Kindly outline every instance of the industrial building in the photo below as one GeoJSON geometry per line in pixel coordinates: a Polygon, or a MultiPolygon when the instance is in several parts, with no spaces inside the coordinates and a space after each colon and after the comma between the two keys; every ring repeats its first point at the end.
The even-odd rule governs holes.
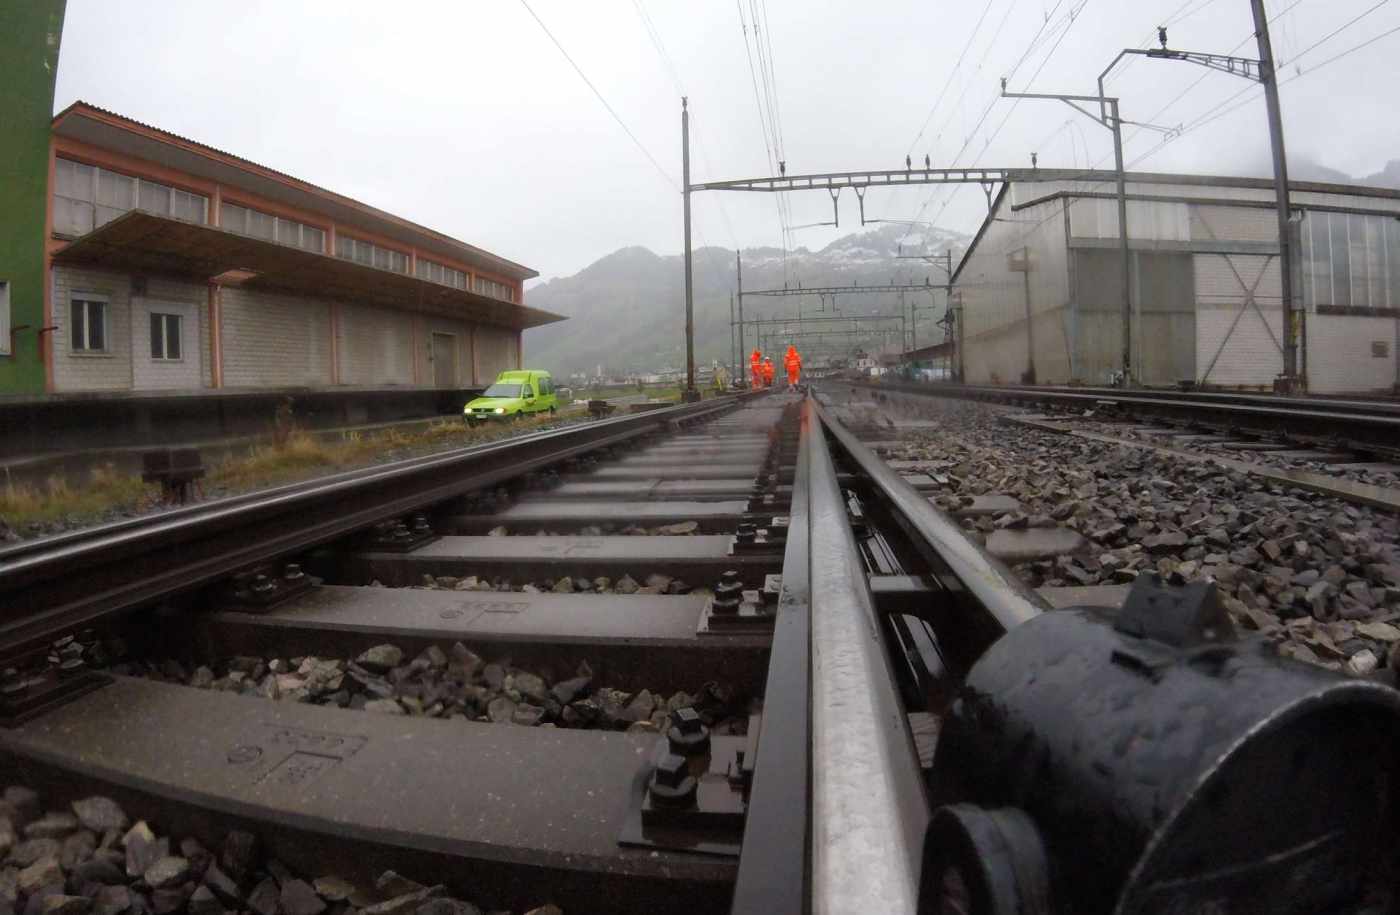
{"type": "MultiPolygon", "coordinates": [[[[1283,368],[1283,329],[1275,199],[1272,181],[1254,179],[1129,173],[1126,186],[1130,259],[1132,381],[1142,385],[1272,389],[1283,368]]],[[[1121,367],[1123,318],[1116,188],[1112,172],[1082,172],[1065,180],[1012,182],[1003,186],[952,279],[951,305],[958,322],[958,360],[970,382],[1107,383],[1121,367]]],[[[1308,390],[1317,393],[1389,392],[1400,380],[1400,190],[1293,181],[1289,193],[1298,230],[1295,251],[1300,370],[1308,390]]],[[[946,347],[922,356],[947,356],[946,347]]]]}
{"type": "Polygon", "coordinates": [[[12,283],[0,276],[0,365],[0,394],[116,393],[216,396],[234,392],[297,389],[315,392],[396,389],[471,389],[522,363],[522,330],[562,318],[523,304],[523,281],[538,273],[517,263],[315,185],[79,101],[51,119],[41,268],[12,283]]]}

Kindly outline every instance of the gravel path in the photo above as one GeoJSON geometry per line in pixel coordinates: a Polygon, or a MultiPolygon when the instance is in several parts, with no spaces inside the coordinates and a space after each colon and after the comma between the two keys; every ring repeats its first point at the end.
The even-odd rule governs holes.
{"type": "MultiPolygon", "coordinates": [[[[1000,528],[1065,526],[1086,536],[1089,545],[1080,554],[1018,565],[1016,569],[1033,587],[1128,583],[1141,571],[1155,570],[1174,582],[1215,579],[1227,609],[1241,626],[1275,640],[1284,654],[1358,675],[1392,675],[1400,665],[1400,524],[1393,515],[1300,490],[1280,487],[1210,462],[1190,462],[1163,453],[1047,433],[997,420],[1002,411],[974,403],[940,400],[919,404],[916,415],[936,419],[947,428],[903,430],[900,445],[881,449],[888,459],[920,461],[948,483],[934,498],[943,509],[956,513],[976,495],[1006,494],[1021,502],[1021,511],[961,521],[976,537],[1000,528]]],[[[886,427],[885,439],[897,437],[885,418],[900,419],[900,406],[888,403],[870,411],[869,419],[886,427]]]]}

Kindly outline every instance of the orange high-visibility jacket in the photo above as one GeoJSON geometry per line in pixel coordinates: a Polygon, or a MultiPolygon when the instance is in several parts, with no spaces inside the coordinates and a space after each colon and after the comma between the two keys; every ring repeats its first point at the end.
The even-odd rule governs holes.
{"type": "Polygon", "coordinates": [[[771,358],[765,358],[762,364],[763,379],[765,384],[771,385],[775,376],[775,368],[771,358]]]}
{"type": "Polygon", "coordinates": [[[786,370],[789,384],[796,385],[800,377],[801,361],[800,355],[796,350],[794,346],[790,345],[784,357],[784,363],[786,370]]]}

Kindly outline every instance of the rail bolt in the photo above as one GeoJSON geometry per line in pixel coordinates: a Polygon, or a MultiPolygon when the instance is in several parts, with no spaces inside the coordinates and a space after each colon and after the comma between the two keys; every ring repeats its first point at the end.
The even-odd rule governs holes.
{"type": "Polygon", "coordinates": [[[672,753],[688,756],[701,754],[708,751],[710,746],[710,733],[697,712],[691,707],[684,707],[671,712],[671,725],[667,733],[668,744],[672,753]]]}
{"type": "Polygon", "coordinates": [[[393,538],[397,540],[405,540],[410,539],[412,535],[409,526],[404,523],[398,523],[394,526],[393,533],[393,538]]]}
{"type": "Polygon", "coordinates": [[[296,582],[304,578],[304,574],[299,563],[288,563],[284,566],[283,575],[284,579],[289,582],[296,582]]]}
{"type": "Polygon", "coordinates": [[[413,516],[413,520],[412,530],[418,533],[431,533],[431,526],[425,514],[419,513],[413,516]]]}
{"type": "Polygon", "coordinates": [[[684,756],[673,754],[667,754],[655,765],[650,786],[650,795],[657,803],[672,806],[684,806],[693,802],[698,782],[689,772],[688,762],[684,756]]]}
{"type": "Polygon", "coordinates": [[[727,570],[722,575],[721,580],[714,589],[714,597],[711,602],[711,609],[712,613],[723,615],[733,615],[738,613],[742,600],[743,583],[738,572],[734,570],[727,570]]]}
{"type": "Polygon", "coordinates": [[[275,583],[265,574],[258,573],[254,578],[252,586],[252,590],[255,595],[265,597],[272,593],[276,588],[275,583]]]}
{"type": "Polygon", "coordinates": [[[751,522],[744,522],[739,524],[736,535],[736,541],[741,544],[751,544],[755,542],[757,533],[756,525],[751,522]]]}

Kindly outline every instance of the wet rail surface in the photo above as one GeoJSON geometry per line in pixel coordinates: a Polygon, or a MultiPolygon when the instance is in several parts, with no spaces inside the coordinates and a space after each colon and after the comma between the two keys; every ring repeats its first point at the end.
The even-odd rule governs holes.
{"type": "MultiPolygon", "coordinates": [[[[334,873],[363,883],[388,867],[487,907],[523,911],[552,901],[566,912],[822,912],[1006,911],[993,903],[1052,889],[1035,863],[1064,849],[1037,802],[974,774],[1020,767],[995,764],[952,702],[1017,633],[1056,625],[1048,602],[932,505],[933,478],[883,462],[852,432],[861,421],[831,400],[782,393],[618,419],[179,512],[0,551],[0,594],[14,609],[0,625],[7,668],[1,688],[0,769],[61,803],[99,793],[210,846],[230,827],[255,833],[272,856],[306,875],[334,873]],[[960,732],[960,749],[942,747],[943,732],[960,732]]],[[[1394,729],[1392,690],[1340,692],[1329,683],[1276,691],[1365,706],[1365,740],[1345,728],[1333,738],[1393,769],[1394,749],[1377,748],[1394,729]]]]}

